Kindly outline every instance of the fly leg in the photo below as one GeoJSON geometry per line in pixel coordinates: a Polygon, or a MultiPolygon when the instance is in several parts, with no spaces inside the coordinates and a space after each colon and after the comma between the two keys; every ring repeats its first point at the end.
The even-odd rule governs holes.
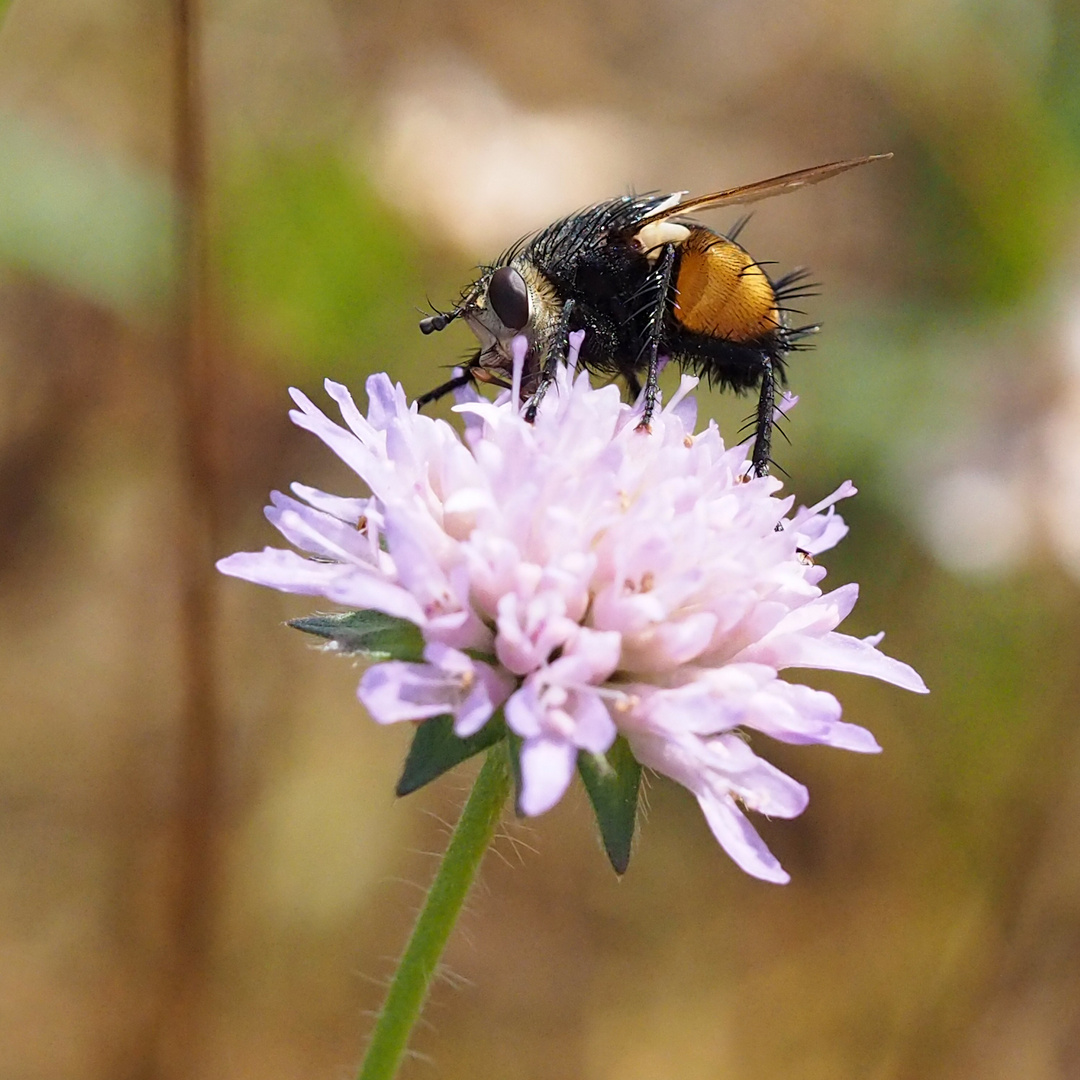
{"type": "Polygon", "coordinates": [[[771,442],[775,411],[776,381],[775,366],[772,358],[765,358],[756,419],[756,430],[751,459],[753,476],[760,477],[768,475],[771,461],[771,442]]]}
{"type": "Polygon", "coordinates": [[[524,418],[529,424],[535,421],[540,404],[548,389],[555,380],[558,362],[565,362],[568,352],[568,343],[570,319],[574,304],[573,299],[567,299],[563,306],[559,322],[541,372],[538,383],[526,406],[524,418]]]}
{"type": "Polygon", "coordinates": [[[444,383],[422,395],[416,399],[416,404],[420,408],[441,398],[474,380],[471,368],[467,368],[462,374],[456,376],[444,383]]]}
{"type": "Polygon", "coordinates": [[[658,393],[659,347],[671,290],[675,256],[675,244],[668,243],[663,246],[658,262],[657,277],[657,299],[647,327],[647,334],[642,353],[647,355],[647,370],[643,413],[636,430],[649,432],[652,417],[655,411],[658,393]]]}

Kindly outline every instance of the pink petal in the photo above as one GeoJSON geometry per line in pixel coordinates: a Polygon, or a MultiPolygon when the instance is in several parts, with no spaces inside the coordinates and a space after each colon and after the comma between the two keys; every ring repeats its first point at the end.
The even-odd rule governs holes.
{"type": "Polygon", "coordinates": [[[494,713],[496,706],[485,682],[478,682],[468,694],[455,712],[454,733],[461,738],[466,738],[481,730],[494,713]]]}
{"type": "Polygon", "coordinates": [[[773,817],[789,819],[796,817],[805,810],[809,797],[807,789],[767,761],[757,756],[749,745],[737,735],[723,735],[707,740],[708,756],[704,780],[714,791],[737,796],[748,809],[773,817]]]}
{"type": "Polygon", "coordinates": [[[261,552],[239,552],[221,559],[216,564],[217,569],[224,574],[283,591],[304,594],[325,595],[325,591],[335,582],[356,568],[347,568],[338,563],[319,562],[304,557],[293,551],[267,547],[261,552]]]}
{"type": "MultiPolygon", "coordinates": [[[[324,382],[324,388],[326,392],[337,404],[343,419],[351,431],[365,444],[370,444],[376,440],[376,432],[373,425],[362,416],[349,391],[344,385],[328,378],[324,382]]],[[[382,373],[382,380],[389,382],[388,377],[382,373]]]]}
{"type": "Polygon", "coordinates": [[[817,555],[833,548],[847,535],[849,528],[842,517],[831,506],[827,513],[815,516],[795,529],[798,545],[812,555],[817,555]]]}
{"type": "Polygon", "coordinates": [[[880,752],[880,747],[870,732],[858,726],[840,722],[841,708],[839,701],[831,694],[775,679],[752,699],[742,723],[778,740],[792,744],[820,744],[862,753],[880,752]]]}
{"type": "Polygon", "coordinates": [[[514,688],[514,683],[503,673],[482,662],[477,662],[473,669],[474,684],[456,711],[454,729],[458,736],[464,738],[476,733],[485,725],[497,708],[505,702],[514,688]]]}
{"type": "Polygon", "coordinates": [[[408,592],[382,578],[371,568],[310,560],[288,550],[266,548],[263,552],[237,553],[217,561],[217,568],[222,573],[287,592],[309,595],[319,595],[340,604],[358,609],[377,610],[421,625],[424,620],[423,613],[416,601],[408,592]]]}
{"type": "Polygon", "coordinates": [[[373,511],[372,500],[365,498],[354,498],[337,496],[294,481],[290,486],[292,491],[311,506],[355,527],[360,518],[373,511]]]}
{"type": "Polygon", "coordinates": [[[714,836],[732,859],[746,872],[760,879],[779,884],[787,884],[791,878],[770,851],[745,816],[741,813],[732,799],[726,796],[718,797],[711,794],[699,794],[698,800],[707,822],[714,836]]]}
{"type": "Polygon", "coordinates": [[[707,673],[720,678],[698,678],[678,688],[656,690],[643,684],[630,684],[625,691],[639,701],[629,721],[640,722],[649,730],[660,735],[667,733],[682,733],[708,735],[732,729],[742,723],[750,696],[757,691],[755,683],[734,686],[728,670],[723,668],[707,673]]]}
{"type": "Polygon", "coordinates": [[[368,421],[372,427],[380,430],[386,428],[394,418],[407,414],[410,408],[403,389],[400,384],[393,383],[387,374],[380,372],[369,376],[364,385],[368,399],[368,421]]]}
{"type": "Polygon", "coordinates": [[[539,737],[542,730],[544,711],[539,699],[536,686],[533,682],[529,681],[509,697],[505,709],[506,722],[512,731],[526,739],[539,737]]]}
{"type": "Polygon", "coordinates": [[[771,639],[745,651],[744,655],[760,652],[762,660],[780,669],[794,667],[833,670],[870,676],[914,692],[927,693],[928,689],[920,676],[909,665],[885,655],[863,640],[832,631],[820,638],[791,635],[771,639]]]}
{"type": "Polygon", "coordinates": [[[384,724],[404,720],[421,720],[434,716],[450,714],[455,716],[454,733],[464,738],[481,729],[512,689],[512,683],[488,665],[471,659],[466,654],[437,643],[426,645],[424,656],[428,662],[422,664],[391,661],[371,667],[361,680],[357,695],[375,719],[384,724]]]}
{"type": "Polygon", "coordinates": [[[373,471],[380,462],[374,453],[353,434],[334,423],[301,392],[294,389],[289,392],[300,408],[289,412],[290,419],[298,426],[314,434],[347,465],[371,485],[373,480],[373,471]]]}
{"type": "Polygon", "coordinates": [[[676,622],[666,622],[659,625],[654,636],[656,670],[664,670],[683,665],[700,656],[709,646],[718,623],[717,615],[706,612],[700,612],[686,617],[676,622]]]}
{"type": "Polygon", "coordinates": [[[355,524],[348,524],[322,511],[314,509],[278,491],[272,491],[270,505],[264,509],[265,516],[291,544],[304,551],[344,563],[356,561],[368,562],[367,556],[370,546],[366,536],[356,528],[355,524]]]}
{"type": "Polygon", "coordinates": [[[621,635],[614,631],[596,631],[582,626],[568,643],[563,654],[548,666],[549,678],[553,681],[559,681],[567,684],[578,683],[600,684],[613,674],[619,663],[621,648],[621,635]]]}
{"type": "Polygon", "coordinates": [[[578,689],[572,696],[571,712],[575,721],[575,729],[573,742],[576,747],[594,753],[605,753],[610,747],[617,736],[617,729],[608,710],[599,695],[578,689]]]}
{"type": "Polygon", "coordinates": [[[544,664],[555,650],[578,632],[577,624],[565,616],[565,605],[558,593],[548,592],[526,599],[512,592],[499,599],[497,623],[496,655],[505,668],[517,675],[526,675],[544,664]]]}
{"type": "Polygon", "coordinates": [[[432,665],[394,661],[390,661],[372,666],[363,674],[358,690],[358,697],[375,721],[383,724],[409,720],[420,720],[451,713],[456,703],[455,689],[444,673],[432,665]]]}
{"type": "Polygon", "coordinates": [[[577,753],[574,747],[564,742],[546,738],[540,738],[526,741],[521,750],[522,789],[519,802],[519,809],[525,816],[536,816],[547,811],[557,803],[569,785],[575,769],[577,753]]]}

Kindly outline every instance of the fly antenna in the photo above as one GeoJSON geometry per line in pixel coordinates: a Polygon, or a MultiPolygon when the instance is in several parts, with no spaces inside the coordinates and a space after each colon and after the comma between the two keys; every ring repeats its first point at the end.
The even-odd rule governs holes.
{"type": "Polygon", "coordinates": [[[422,334],[427,335],[432,333],[442,331],[452,321],[461,315],[461,308],[456,308],[450,312],[444,313],[441,312],[434,315],[423,318],[419,323],[419,328],[422,334]]]}

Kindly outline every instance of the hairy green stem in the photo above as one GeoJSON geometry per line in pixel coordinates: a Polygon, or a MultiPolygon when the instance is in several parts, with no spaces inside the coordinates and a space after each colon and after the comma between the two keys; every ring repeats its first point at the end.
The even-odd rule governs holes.
{"type": "Polygon", "coordinates": [[[415,1024],[418,1019],[445,946],[495,830],[510,789],[510,773],[505,740],[491,748],[455,828],[443,860],[427,896],[380,1013],[359,1074],[359,1080],[393,1080],[415,1024]]]}

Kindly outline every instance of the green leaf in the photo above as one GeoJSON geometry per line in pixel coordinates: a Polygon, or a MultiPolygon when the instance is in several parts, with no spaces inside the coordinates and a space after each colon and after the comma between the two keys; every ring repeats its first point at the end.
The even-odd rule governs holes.
{"type": "Polygon", "coordinates": [[[346,654],[381,660],[392,659],[419,662],[423,659],[424,641],[420,630],[414,623],[373,610],[365,610],[342,613],[317,614],[289,621],[288,626],[327,639],[329,647],[346,654]]]}
{"type": "Polygon", "coordinates": [[[619,736],[606,755],[578,752],[578,768],[594,810],[606,852],[616,873],[622,874],[626,871],[630,857],[636,819],[641,773],[641,766],[634,757],[626,740],[619,736]]]}
{"type": "Polygon", "coordinates": [[[453,732],[453,717],[449,715],[438,716],[421,722],[416,729],[396,791],[397,796],[404,796],[422,787],[453,767],[504,738],[507,730],[500,711],[486,725],[473,735],[463,738],[453,732]]]}

